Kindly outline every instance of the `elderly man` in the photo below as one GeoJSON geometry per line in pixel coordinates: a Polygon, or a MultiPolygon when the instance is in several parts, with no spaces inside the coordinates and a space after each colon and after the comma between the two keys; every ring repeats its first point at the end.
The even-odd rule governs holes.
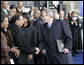
{"type": "MultiPolygon", "coordinates": [[[[72,48],[72,38],[71,33],[66,23],[61,20],[59,20],[53,19],[53,11],[52,10],[49,10],[45,11],[46,15],[41,17],[43,18],[41,19],[43,19],[45,23],[42,28],[42,33],[45,44],[45,46],[44,50],[46,50],[47,55],[49,64],[72,64],[73,63],[72,60],[71,50],[72,48]]],[[[44,51],[43,53],[45,53],[44,51]]]]}

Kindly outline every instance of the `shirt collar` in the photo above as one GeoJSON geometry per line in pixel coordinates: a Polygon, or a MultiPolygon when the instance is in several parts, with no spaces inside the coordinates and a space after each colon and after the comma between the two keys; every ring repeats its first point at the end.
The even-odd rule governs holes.
{"type": "Polygon", "coordinates": [[[51,18],[50,22],[47,24],[52,24],[53,22],[53,18],[51,18]]]}

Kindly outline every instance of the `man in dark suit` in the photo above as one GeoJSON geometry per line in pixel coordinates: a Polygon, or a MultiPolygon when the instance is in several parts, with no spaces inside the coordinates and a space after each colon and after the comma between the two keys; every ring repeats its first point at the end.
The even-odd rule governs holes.
{"type": "Polygon", "coordinates": [[[7,2],[6,1],[2,1],[1,4],[1,15],[9,16],[9,10],[7,10],[7,2]]]}
{"type": "Polygon", "coordinates": [[[69,21],[65,16],[64,18],[64,11],[62,10],[60,11],[59,12],[59,19],[65,21],[70,28],[69,21]]]}
{"type": "MultiPolygon", "coordinates": [[[[11,32],[11,34],[13,37],[14,42],[15,46],[19,47],[18,48],[21,52],[18,58],[14,58],[15,65],[16,64],[28,64],[28,60],[29,48],[27,43],[26,45],[26,41],[23,39],[25,39],[24,36],[24,30],[22,33],[22,28],[21,28],[23,25],[24,21],[23,20],[23,16],[20,14],[15,14],[12,19],[13,23],[11,24],[10,25],[9,29],[11,32]]],[[[35,51],[36,55],[37,54],[41,51],[36,47],[35,48],[33,51],[35,51]]],[[[31,44],[33,44],[32,42],[31,44]]]]}
{"type": "Polygon", "coordinates": [[[72,38],[71,33],[68,26],[67,25],[64,21],[60,20],[53,19],[53,14],[52,10],[49,10],[45,11],[46,15],[44,16],[42,16],[42,18],[45,23],[42,27],[42,33],[45,44],[45,48],[44,48],[46,51],[48,58],[49,64],[72,64],[73,63],[72,60],[71,50],[72,48],[72,38]],[[59,46],[56,44],[58,44],[57,40],[63,41],[62,40],[65,42],[61,43],[65,46],[64,47],[61,53],[58,49],[59,49],[59,46]]]}
{"type": "MultiPolygon", "coordinates": [[[[38,10],[34,11],[34,17],[35,21],[34,21],[33,25],[36,29],[37,35],[37,40],[36,38],[37,43],[37,47],[41,48],[40,49],[41,53],[42,52],[44,45],[44,43],[43,38],[41,32],[41,27],[43,24],[42,18],[40,16],[40,12],[41,11],[38,10]]],[[[36,64],[43,64],[44,61],[41,60],[43,59],[42,56],[43,56],[42,53],[38,54],[40,55],[35,55],[35,60],[36,64]]]]}

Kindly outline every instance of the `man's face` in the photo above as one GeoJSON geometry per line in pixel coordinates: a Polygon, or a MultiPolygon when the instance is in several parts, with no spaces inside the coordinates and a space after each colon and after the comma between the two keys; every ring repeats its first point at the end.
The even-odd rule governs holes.
{"type": "Polygon", "coordinates": [[[62,18],[64,17],[64,13],[62,12],[60,12],[59,17],[62,18]]]}
{"type": "Polygon", "coordinates": [[[51,22],[50,21],[50,17],[47,15],[45,11],[43,11],[42,14],[42,18],[45,23],[51,22]]]}
{"type": "Polygon", "coordinates": [[[23,6],[22,2],[19,2],[18,5],[19,9],[20,8],[23,6]]]}
{"type": "Polygon", "coordinates": [[[7,2],[5,0],[2,4],[2,8],[7,9],[7,2]]]}
{"type": "Polygon", "coordinates": [[[33,17],[37,19],[38,17],[39,19],[40,13],[38,11],[35,11],[33,15],[35,16],[33,17]]]}

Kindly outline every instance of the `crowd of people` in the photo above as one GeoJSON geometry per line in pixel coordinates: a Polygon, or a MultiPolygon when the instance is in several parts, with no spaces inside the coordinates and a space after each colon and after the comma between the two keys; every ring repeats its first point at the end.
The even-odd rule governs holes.
{"type": "Polygon", "coordinates": [[[67,17],[64,17],[64,11],[62,10],[57,13],[57,11],[53,11],[50,9],[46,9],[48,8],[44,7],[40,10],[36,7],[32,6],[31,5],[30,10],[29,12],[25,12],[25,7],[23,6],[21,1],[19,1],[18,0],[17,5],[11,5],[8,9],[7,1],[2,1],[1,4],[1,64],[12,64],[10,60],[13,59],[14,64],[73,64],[72,55],[76,56],[75,55],[79,52],[77,51],[83,49],[82,41],[81,36],[81,31],[83,28],[83,21],[80,20],[78,15],[76,15],[76,12],[73,12],[69,11],[67,17]]]}

